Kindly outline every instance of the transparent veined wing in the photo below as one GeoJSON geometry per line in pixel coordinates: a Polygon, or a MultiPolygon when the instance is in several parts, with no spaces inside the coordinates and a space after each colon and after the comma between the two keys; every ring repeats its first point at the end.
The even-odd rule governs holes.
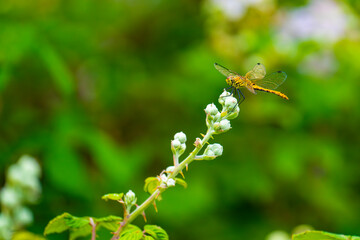
{"type": "Polygon", "coordinates": [[[288,75],[284,72],[282,71],[279,71],[275,72],[265,76],[265,78],[252,80],[253,83],[259,86],[264,88],[273,90],[277,88],[279,86],[286,80],[287,76],[288,75]]]}
{"type": "Polygon", "coordinates": [[[266,73],[265,67],[261,63],[257,63],[251,71],[250,71],[246,74],[246,78],[250,80],[257,79],[261,79],[265,77],[266,73]]]}
{"type": "Polygon", "coordinates": [[[239,74],[224,67],[216,63],[214,65],[217,70],[225,76],[227,77],[232,76],[238,76],[239,74]]]}

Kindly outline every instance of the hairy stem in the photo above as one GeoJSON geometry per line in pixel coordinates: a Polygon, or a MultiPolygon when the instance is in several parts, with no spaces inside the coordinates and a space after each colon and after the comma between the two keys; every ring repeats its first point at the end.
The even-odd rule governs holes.
{"type": "MultiPolygon", "coordinates": [[[[167,189],[168,188],[158,188],[139,206],[121,222],[119,227],[115,233],[114,234],[111,240],[118,240],[121,233],[126,227],[129,224],[147,209],[156,199],[159,195],[167,189]]],[[[209,140],[214,133],[214,129],[211,127],[209,128],[208,128],[207,132],[201,141],[201,144],[195,147],[195,149],[191,152],[187,158],[183,160],[180,164],[176,165],[173,171],[169,176],[169,178],[174,178],[188,165],[193,161],[194,161],[197,154],[209,140]]]]}

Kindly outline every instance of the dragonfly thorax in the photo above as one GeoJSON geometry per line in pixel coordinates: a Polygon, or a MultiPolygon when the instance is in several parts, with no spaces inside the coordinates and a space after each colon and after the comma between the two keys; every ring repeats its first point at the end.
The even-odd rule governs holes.
{"type": "Polygon", "coordinates": [[[226,80],[226,81],[228,85],[233,87],[238,88],[245,86],[246,82],[246,78],[241,76],[229,76],[226,80]]]}

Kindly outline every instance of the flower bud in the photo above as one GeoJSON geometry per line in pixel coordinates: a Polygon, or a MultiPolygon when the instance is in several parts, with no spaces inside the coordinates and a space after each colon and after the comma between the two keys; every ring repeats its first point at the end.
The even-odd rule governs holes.
{"type": "Polygon", "coordinates": [[[175,168],[174,166],[170,166],[168,167],[167,167],[165,171],[168,172],[173,172],[175,168]]]}
{"type": "Polygon", "coordinates": [[[213,104],[208,104],[205,110],[206,114],[210,114],[210,115],[214,116],[219,112],[216,106],[212,103],[213,104]]]}
{"type": "Polygon", "coordinates": [[[224,103],[224,107],[229,111],[232,111],[234,107],[235,107],[237,103],[237,99],[231,96],[230,96],[226,98],[224,103]]]}
{"type": "Polygon", "coordinates": [[[184,143],[182,144],[181,144],[178,152],[179,156],[183,154],[186,149],[186,144],[184,143]]]}
{"type": "Polygon", "coordinates": [[[179,143],[183,143],[182,144],[186,142],[187,139],[185,134],[183,132],[179,132],[174,135],[174,140],[177,140],[181,142],[179,143]]]}
{"type": "Polygon", "coordinates": [[[216,144],[211,144],[209,147],[212,152],[213,152],[215,156],[221,156],[223,152],[223,148],[222,145],[215,143],[216,144]]]}
{"type": "Polygon", "coordinates": [[[229,110],[232,112],[228,112],[230,113],[226,116],[226,119],[230,119],[228,120],[235,119],[239,114],[240,110],[239,106],[236,106],[233,111],[229,110]]]}
{"type": "Polygon", "coordinates": [[[230,121],[226,119],[222,120],[220,122],[220,128],[224,131],[226,131],[230,129],[231,128],[230,121]]]}
{"type": "Polygon", "coordinates": [[[169,187],[175,186],[175,180],[171,178],[167,180],[166,185],[169,187]]]}
{"type": "Polygon", "coordinates": [[[137,199],[134,192],[131,190],[129,190],[126,194],[124,198],[125,205],[130,208],[132,206],[136,204],[137,199]]]}
{"type": "Polygon", "coordinates": [[[221,156],[223,151],[223,147],[219,144],[215,143],[217,144],[211,144],[206,148],[202,157],[203,160],[210,160],[214,159],[219,156],[221,156]]]}
{"type": "Polygon", "coordinates": [[[230,121],[226,119],[225,119],[223,120],[222,120],[218,123],[214,124],[214,129],[216,134],[222,133],[227,131],[231,128],[230,121]]]}
{"type": "Polygon", "coordinates": [[[223,93],[221,94],[218,100],[221,105],[224,105],[225,101],[226,98],[231,95],[231,94],[224,89],[223,93]]]}
{"type": "Polygon", "coordinates": [[[172,141],[172,146],[175,150],[179,148],[181,146],[181,142],[177,139],[176,139],[172,141]]]}
{"type": "Polygon", "coordinates": [[[165,183],[167,182],[168,178],[166,175],[167,174],[161,174],[160,177],[161,181],[165,183]]]}

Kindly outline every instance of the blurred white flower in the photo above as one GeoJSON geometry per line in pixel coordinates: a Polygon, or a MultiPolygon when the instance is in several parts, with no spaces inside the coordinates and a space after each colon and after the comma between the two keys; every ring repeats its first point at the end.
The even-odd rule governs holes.
{"type": "Polygon", "coordinates": [[[266,6],[269,1],[265,0],[211,0],[211,3],[222,12],[223,12],[226,17],[231,20],[237,20],[242,18],[245,14],[249,7],[251,7],[255,6],[261,9],[263,9],[265,5],[266,6]]]}
{"type": "Polygon", "coordinates": [[[349,24],[349,16],[337,2],[333,0],[311,0],[308,5],[289,12],[282,21],[283,22],[280,29],[280,37],[283,41],[300,40],[316,40],[322,42],[335,42],[345,37],[344,36],[349,24]]]}
{"type": "Polygon", "coordinates": [[[336,72],[338,67],[338,63],[332,52],[328,51],[324,52],[318,53],[316,53],[306,56],[306,57],[299,65],[299,72],[315,76],[322,77],[325,79],[324,77],[331,75],[336,72]]]}
{"type": "Polygon", "coordinates": [[[30,209],[26,207],[19,207],[21,208],[17,208],[14,213],[14,218],[15,224],[20,226],[27,225],[33,222],[33,215],[30,209]]]}
{"type": "Polygon", "coordinates": [[[18,164],[24,171],[25,172],[31,175],[38,177],[40,177],[41,171],[40,165],[38,163],[34,158],[28,155],[23,155],[20,159],[18,163],[18,164]]]}
{"type": "Polygon", "coordinates": [[[20,192],[15,189],[11,187],[3,187],[0,192],[0,201],[2,205],[8,208],[13,208],[17,206],[21,203],[22,198],[20,192]]]}
{"type": "Polygon", "coordinates": [[[11,220],[8,216],[4,216],[6,215],[0,213],[0,239],[11,239],[12,233],[11,228],[12,224],[11,220]]]}

